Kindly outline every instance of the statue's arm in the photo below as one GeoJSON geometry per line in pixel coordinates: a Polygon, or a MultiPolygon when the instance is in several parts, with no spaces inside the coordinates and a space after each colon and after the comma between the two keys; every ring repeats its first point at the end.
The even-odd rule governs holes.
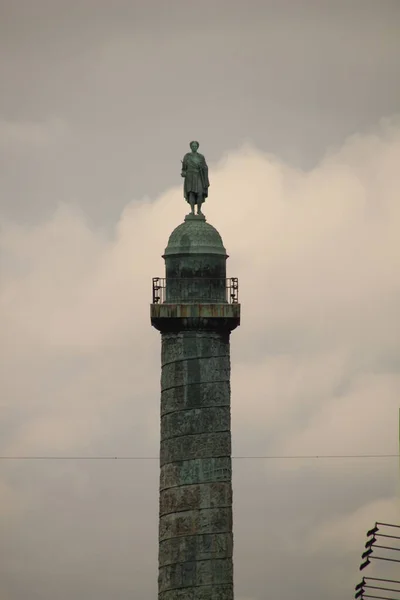
{"type": "Polygon", "coordinates": [[[187,167],[186,156],[186,154],[181,162],[182,162],[181,176],[184,177],[186,176],[187,167]]]}
{"type": "Polygon", "coordinates": [[[206,160],[203,154],[202,156],[201,154],[201,158],[202,168],[208,170],[208,164],[207,166],[206,160]]]}
{"type": "Polygon", "coordinates": [[[202,156],[202,167],[205,178],[205,182],[207,187],[211,186],[210,185],[208,173],[208,166],[207,164],[204,156],[202,156]]]}

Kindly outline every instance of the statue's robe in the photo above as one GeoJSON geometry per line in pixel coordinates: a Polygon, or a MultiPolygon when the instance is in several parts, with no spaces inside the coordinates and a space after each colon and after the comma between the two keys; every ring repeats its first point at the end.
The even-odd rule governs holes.
{"type": "Polygon", "coordinates": [[[194,153],[190,152],[185,155],[182,162],[182,173],[184,176],[184,197],[189,203],[189,193],[201,194],[204,200],[208,195],[208,188],[210,184],[208,176],[208,168],[204,156],[198,152],[194,153]]]}

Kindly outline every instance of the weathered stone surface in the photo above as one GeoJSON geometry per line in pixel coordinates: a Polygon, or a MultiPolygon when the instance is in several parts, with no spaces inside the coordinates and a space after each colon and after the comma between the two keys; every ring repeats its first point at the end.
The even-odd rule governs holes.
{"type": "Polygon", "coordinates": [[[211,483],[188,485],[161,491],[160,494],[160,515],[165,515],[174,512],[201,509],[223,507],[228,507],[232,505],[232,490],[230,482],[219,482],[217,483],[211,483]]]}
{"type": "Polygon", "coordinates": [[[229,356],[229,339],[227,336],[210,332],[182,332],[174,334],[164,334],[162,337],[162,342],[161,359],[162,365],[172,362],[184,360],[191,360],[200,357],[206,357],[229,356]]]}
{"type": "Polygon", "coordinates": [[[203,459],[197,458],[180,462],[167,464],[161,467],[160,474],[160,490],[162,490],[178,486],[196,483],[202,483],[222,481],[230,482],[232,477],[230,456],[222,456],[224,457],[207,458],[203,459]]]}
{"type": "Polygon", "coordinates": [[[225,331],[230,333],[240,325],[240,304],[236,303],[230,304],[177,304],[157,303],[150,305],[150,313],[152,326],[162,333],[178,333],[183,331],[192,332],[216,332],[225,331]]]}
{"type": "Polygon", "coordinates": [[[232,510],[230,506],[229,508],[217,508],[183,512],[179,513],[174,513],[160,517],[159,530],[159,541],[180,536],[230,532],[232,531],[232,510]]]}
{"type": "Polygon", "coordinates": [[[159,557],[159,600],[233,600],[233,576],[232,555],[233,551],[230,412],[230,375],[229,330],[219,332],[187,330],[175,333],[165,333],[162,337],[160,489],[159,557]]]}
{"type": "Polygon", "coordinates": [[[217,586],[215,585],[198,587],[190,589],[178,589],[165,591],[159,594],[159,600],[233,600],[233,584],[217,586]]]}
{"type": "Polygon", "coordinates": [[[229,379],[230,375],[230,360],[228,356],[220,356],[222,357],[200,358],[196,360],[186,361],[178,361],[166,364],[162,367],[161,378],[161,387],[162,391],[169,388],[202,382],[207,383],[217,381],[225,381],[229,379]]]}
{"type": "Polygon", "coordinates": [[[217,432],[230,430],[230,406],[226,407],[198,408],[171,413],[162,417],[161,422],[161,439],[163,440],[176,437],[196,434],[217,432]]]}
{"type": "Polygon", "coordinates": [[[233,567],[231,558],[213,559],[202,561],[198,560],[184,563],[177,563],[159,568],[159,591],[161,592],[169,589],[173,589],[197,586],[229,584],[233,583],[233,567]]]}
{"type": "Polygon", "coordinates": [[[231,452],[231,435],[230,431],[225,431],[227,432],[192,435],[184,437],[178,437],[161,441],[160,452],[160,462],[161,466],[167,463],[181,461],[186,459],[201,458],[208,458],[222,456],[230,456],[231,452]]]}
{"type": "Polygon", "coordinates": [[[189,562],[195,560],[202,560],[232,557],[233,551],[233,537],[232,533],[220,533],[218,534],[211,534],[173,538],[161,542],[159,548],[159,562],[160,566],[176,563],[189,562]]]}
{"type": "Polygon", "coordinates": [[[219,406],[230,406],[230,381],[217,381],[219,382],[203,383],[199,382],[179,387],[167,389],[161,393],[161,415],[163,415],[180,410],[195,408],[219,406]]]}

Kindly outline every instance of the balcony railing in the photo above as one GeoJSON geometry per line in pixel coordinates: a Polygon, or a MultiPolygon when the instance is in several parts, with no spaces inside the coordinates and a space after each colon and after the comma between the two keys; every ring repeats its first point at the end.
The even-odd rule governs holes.
{"type": "Polygon", "coordinates": [[[152,286],[153,304],[168,303],[226,303],[233,304],[238,303],[238,278],[167,278],[169,279],[155,277],[152,281],[152,286]]]}

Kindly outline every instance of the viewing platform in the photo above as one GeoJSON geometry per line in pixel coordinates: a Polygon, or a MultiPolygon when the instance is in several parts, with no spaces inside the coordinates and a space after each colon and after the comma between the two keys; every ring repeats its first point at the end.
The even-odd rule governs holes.
{"type": "Polygon", "coordinates": [[[239,287],[237,278],[163,278],[155,277],[152,281],[152,303],[150,308],[152,325],[161,332],[174,331],[194,328],[204,330],[224,330],[231,331],[240,325],[239,287]]]}

